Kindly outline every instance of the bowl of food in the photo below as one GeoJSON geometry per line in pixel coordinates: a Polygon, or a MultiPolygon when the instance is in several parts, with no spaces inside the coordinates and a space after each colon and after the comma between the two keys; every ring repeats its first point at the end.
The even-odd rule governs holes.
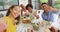
{"type": "Polygon", "coordinates": [[[24,18],[22,22],[25,23],[30,23],[30,18],[24,18]]]}
{"type": "Polygon", "coordinates": [[[39,25],[36,23],[32,23],[32,27],[33,25],[34,30],[38,30],[39,29],[39,25]]]}

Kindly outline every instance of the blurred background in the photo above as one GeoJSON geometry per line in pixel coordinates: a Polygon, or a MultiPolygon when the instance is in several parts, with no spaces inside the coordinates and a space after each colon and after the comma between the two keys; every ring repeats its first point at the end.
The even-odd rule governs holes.
{"type": "Polygon", "coordinates": [[[6,14],[6,10],[12,5],[18,5],[22,4],[27,5],[29,3],[33,5],[33,9],[35,9],[40,10],[41,8],[41,3],[47,2],[45,3],[47,3],[51,6],[55,8],[56,8],[60,9],[60,0],[0,0],[0,13],[4,14],[5,15],[6,14]]]}

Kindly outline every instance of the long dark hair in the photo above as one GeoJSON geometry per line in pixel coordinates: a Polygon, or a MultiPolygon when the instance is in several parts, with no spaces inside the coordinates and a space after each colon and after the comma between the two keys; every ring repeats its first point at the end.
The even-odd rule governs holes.
{"type": "MultiPolygon", "coordinates": [[[[18,5],[12,5],[8,10],[6,16],[9,16],[10,12],[11,14],[10,9],[12,9],[17,6],[20,6],[18,5]]],[[[14,19],[18,20],[16,21],[20,21],[20,15],[14,19]]]]}

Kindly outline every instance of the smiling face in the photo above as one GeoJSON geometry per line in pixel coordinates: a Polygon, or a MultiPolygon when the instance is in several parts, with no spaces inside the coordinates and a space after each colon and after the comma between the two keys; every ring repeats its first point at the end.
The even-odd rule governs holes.
{"type": "Polygon", "coordinates": [[[27,8],[29,12],[32,12],[32,8],[30,7],[27,8]]]}
{"type": "Polygon", "coordinates": [[[44,10],[44,12],[49,12],[49,6],[47,4],[43,4],[42,7],[44,10]]]}
{"type": "Polygon", "coordinates": [[[31,13],[33,8],[32,4],[27,4],[26,9],[31,13]]]}
{"type": "Polygon", "coordinates": [[[15,18],[19,16],[20,14],[20,7],[18,6],[16,6],[12,9],[10,9],[11,15],[15,18]]]}

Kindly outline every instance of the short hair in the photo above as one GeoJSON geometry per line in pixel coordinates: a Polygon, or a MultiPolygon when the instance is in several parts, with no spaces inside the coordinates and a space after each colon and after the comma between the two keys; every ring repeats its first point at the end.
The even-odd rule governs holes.
{"type": "Polygon", "coordinates": [[[47,3],[42,3],[41,5],[47,4],[48,5],[47,3]]]}
{"type": "Polygon", "coordinates": [[[32,4],[27,4],[26,8],[28,11],[28,7],[31,7],[33,10],[33,8],[32,4]]]}

